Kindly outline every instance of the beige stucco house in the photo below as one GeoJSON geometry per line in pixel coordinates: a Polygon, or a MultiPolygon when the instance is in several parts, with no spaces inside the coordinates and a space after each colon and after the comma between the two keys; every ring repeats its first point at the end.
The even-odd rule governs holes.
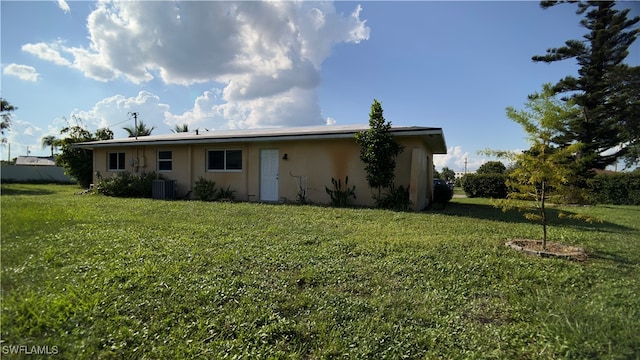
{"type": "MultiPolygon", "coordinates": [[[[94,184],[99,176],[106,177],[124,171],[135,173],[155,171],[164,178],[176,181],[179,198],[190,193],[199,177],[216,181],[216,186],[229,187],[236,191],[236,199],[243,201],[296,201],[300,191],[306,191],[306,200],[317,203],[329,203],[330,199],[325,190],[325,186],[332,188],[331,177],[343,180],[349,176],[349,185],[355,185],[356,198],[353,204],[368,206],[373,205],[372,191],[367,185],[364,165],[359,158],[360,148],[353,137],[357,132],[369,129],[367,125],[349,125],[345,126],[330,126],[179,133],[81,143],[76,146],[93,150],[94,184]]],[[[410,198],[416,211],[423,209],[432,197],[433,154],[446,154],[446,146],[442,129],[426,127],[393,127],[391,132],[406,149],[398,156],[395,181],[397,185],[410,186],[410,198]]]]}

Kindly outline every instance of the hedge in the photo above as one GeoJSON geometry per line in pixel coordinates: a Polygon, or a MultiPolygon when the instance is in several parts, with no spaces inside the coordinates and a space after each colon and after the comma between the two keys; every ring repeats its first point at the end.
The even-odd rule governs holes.
{"type": "Polygon", "coordinates": [[[467,174],[461,180],[463,189],[468,197],[506,198],[507,194],[506,175],[502,174],[467,174]]]}
{"type": "Polygon", "coordinates": [[[636,172],[632,173],[598,174],[589,182],[589,190],[591,194],[592,201],[603,204],[626,205],[640,205],[640,173],[636,172]]]}

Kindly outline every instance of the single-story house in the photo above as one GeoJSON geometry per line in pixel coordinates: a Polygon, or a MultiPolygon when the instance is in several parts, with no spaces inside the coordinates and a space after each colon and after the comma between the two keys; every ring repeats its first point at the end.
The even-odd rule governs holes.
{"type": "MultiPolygon", "coordinates": [[[[217,186],[235,190],[236,199],[243,201],[296,201],[300,191],[304,191],[308,201],[319,203],[329,203],[330,199],[325,190],[325,186],[332,189],[331,178],[344,180],[348,176],[350,186],[355,185],[356,198],[353,204],[368,206],[374,205],[373,190],[368,187],[364,165],[359,158],[360,147],[354,139],[355,133],[369,129],[367,125],[345,125],[289,128],[212,131],[168,134],[80,143],[77,147],[93,150],[94,184],[100,177],[107,177],[122,171],[137,173],[155,171],[165,179],[176,180],[178,196],[182,197],[193,191],[194,183],[201,177],[215,181],[217,186]]],[[[406,149],[397,158],[395,184],[409,187],[411,200],[415,210],[423,210],[432,196],[433,154],[446,154],[446,145],[442,129],[427,127],[392,127],[391,132],[406,149]]]]}

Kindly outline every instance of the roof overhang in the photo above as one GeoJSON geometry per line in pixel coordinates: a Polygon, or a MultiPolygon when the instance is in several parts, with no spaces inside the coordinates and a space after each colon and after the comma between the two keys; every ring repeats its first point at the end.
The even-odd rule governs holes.
{"type": "MultiPolygon", "coordinates": [[[[299,127],[268,129],[254,129],[234,130],[195,132],[145,136],[79,143],[74,144],[74,147],[88,149],[107,148],[129,146],[157,146],[247,142],[263,142],[309,140],[320,140],[353,138],[357,132],[369,130],[368,125],[342,125],[335,126],[299,127]]],[[[391,127],[391,133],[399,137],[420,136],[434,154],[446,154],[446,142],[441,128],[421,127],[391,127]]]]}

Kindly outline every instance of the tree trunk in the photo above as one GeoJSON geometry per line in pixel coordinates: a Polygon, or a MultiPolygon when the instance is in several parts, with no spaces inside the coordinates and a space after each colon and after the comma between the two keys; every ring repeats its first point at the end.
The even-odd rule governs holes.
{"type": "Polygon", "coordinates": [[[541,191],[541,220],[543,228],[543,241],[542,245],[544,250],[546,250],[547,237],[547,221],[545,205],[545,199],[546,195],[545,188],[546,182],[544,181],[542,182],[541,191]]]}

